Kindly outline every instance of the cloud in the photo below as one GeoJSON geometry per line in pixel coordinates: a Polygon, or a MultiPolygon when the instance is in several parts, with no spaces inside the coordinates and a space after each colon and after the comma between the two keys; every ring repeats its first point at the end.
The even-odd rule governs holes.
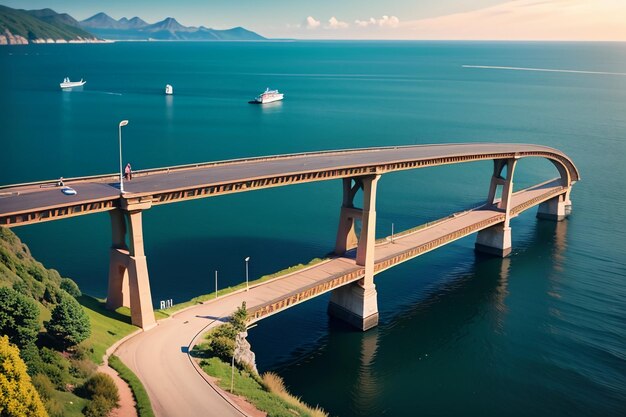
{"type": "Polygon", "coordinates": [[[355,23],[358,27],[362,27],[363,28],[371,26],[376,26],[384,28],[395,28],[400,25],[400,21],[398,17],[394,16],[390,16],[384,15],[381,19],[376,19],[372,17],[367,20],[356,20],[355,23]]]}
{"type": "Polygon", "coordinates": [[[402,38],[423,39],[461,39],[484,40],[584,40],[591,41],[614,40],[626,40],[626,26],[624,18],[626,14],[626,1],[622,0],[509,0],[508,2],[472,11],[400,23],[400,30],[402,38]]]}
{"type": "Polygon", "coordinates": [[[304,25],[307,29],[314,29],[320,26],[321,24],[321,22],[313,17],[312,16],[308,16],[305,20],[304,25]]]}
{"type": "Polygon", "coordinates": [[[349,27],[349,23],[341,21],[337,19],[334,16],[329,19],[327,28],[332,29],[344,29],[349,27]]]}

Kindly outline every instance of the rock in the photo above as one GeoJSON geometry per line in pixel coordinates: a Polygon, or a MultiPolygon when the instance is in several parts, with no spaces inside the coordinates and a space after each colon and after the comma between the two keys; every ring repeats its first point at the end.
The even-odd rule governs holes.
{"type": "Polygon", "coordinates": [[[252,352],[250,343],[246,339],[247,335],[247,331],[237,333],[235,345],[234,358],[237,363],[244,364],[248,365],[254,372],[258,374],[258,372],[255,361],[255,354],[256,353],[252,352]]]}

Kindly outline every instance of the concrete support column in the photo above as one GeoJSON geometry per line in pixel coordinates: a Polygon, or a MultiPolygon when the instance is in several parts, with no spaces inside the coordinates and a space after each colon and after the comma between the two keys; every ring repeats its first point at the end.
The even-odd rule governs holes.
{"type": "Polygon", "coordinates": [[[356,263],[365,267],[364,278],[358,282],[346,285],[333,291],[328,309],[329,313],[364,331],[376,326],[378,321],[377,295],[373,279],[374,275],[376,212],[375,208],[377,183],[381,175],[376,175],[360,178],[363,190],[362,226],[357,248],[356,263]]]}
{"type": "Polygon", "coordinates": [[[127,269],[128,265],[128,249],[125,242],[126,230],[126,226],[124,213],[121,210],[117,209],[109,212],[111,220],[112,232],[112,246],[110,250],[109,278],[108,283],[108,290],[106,304],[106,308],[113,310],[121,306],[130,307],[130,295],[128,275],[127,269]]]}
{"type": "Polygon", "coordinates": [[[539,205],[537,214],[537,218],[558,221],[564,220],[571,212],[571,201],[569,198],[569,192],[565,195],[560,195],[544,202],[539,205]]]}
{"type": "Polygon", "coordinates": [[[129,237],[130,249],[129,254],[128,269],[130,296],[131,320],[133,324],[146,330],[150,329],[156,325],[152,303],[148,271],[146,258],[144,252],[142,222],[142,210],[130,210],[127,215],[129,226],[129,237]]]}
{"type": "Polygon", "coordinates": [[[107,309],[115,309],[121,306],[131,307],[131,323],[147,331],[156,325],[152,303],[147,263],[144,251],[142,223],[142,210],[149,208],[151,204],[149,201],[130,204],[127,200],[123,200],[123,207],[110,212],[112,228],[112,244],[110,256],[108,292],[106,305],[107,309]],[[125,244],[128,238],[129,245],[125,244]]]}
{"type": "Polygon", "coordinates": [[[476,251],[485,253],[501,257],[505,257],[509,255],[512,249],[510,221],[510,215],[513,187],[513,176],[517,161],[516,157],[504,160],[494,160],[494,170],[491,181],[487,200],[488,204],[495,204],[498,209],[502,210],[505,214],[505,218],[504,222],[478,232],[475,247],[476,251]],[[497,187],[502,185],[501,198],[497,200],[497,187]],[[505,167],[507,171],[505,179],[502,174],[505,167]]]}
{"type": "Polygon", "coordinates": [[[361,183],[357,181],[353,187],[351,178],[343,178],[343,202],[341,208],[335,247],[335,253],[342,256],[347,251],[357,246],[358,240],[355,231],[355,220],[362,218],[362,210],[353,207],[353,200],[356,193],[361,186],[361,183]]]}

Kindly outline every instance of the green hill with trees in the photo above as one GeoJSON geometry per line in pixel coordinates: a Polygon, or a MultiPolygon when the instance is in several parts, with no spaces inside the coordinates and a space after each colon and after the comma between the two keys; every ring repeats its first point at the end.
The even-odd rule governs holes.
{"type": "Polygon", "coordinates": [[[94,35],[74,24],[75,20],[68,15],[64,14],[59,14],[49,9],[29,11],[14,9],[0,5],[0,36],[4,37],[5,43],[11,43],[8,38],[17,39],[15,38],[20,37],[29,42],[43,42],[49,39],[56,41],[60,40],[64,41],[85,40],[97,40],[94,35]]]}
{"type": "Polygon", "coordinates": [[[49,416],[105,416],[116,406],[118,399],[117,389],[110,377],[95,371],[105,349],[117,340],[135,330],[126,315],[104,310],[102,301],[81,294],[78,285],[70,279],[61,277],[56,270],[46,268],[32,257],[28,249],[10,229],[0,228],[0,383],[14,387],[11,391],[2,390],[2,401],[0,405],[0,416],[47,415],[38,411],[35,398],[23,400],[28,384],[32,383],[36,391],[31,393],[42,401],[49,416]],[[22,412],[20,407],[32,403],[32,412],[22,412]],[[23,364],[16,359],[16,351],[23,364]]]}

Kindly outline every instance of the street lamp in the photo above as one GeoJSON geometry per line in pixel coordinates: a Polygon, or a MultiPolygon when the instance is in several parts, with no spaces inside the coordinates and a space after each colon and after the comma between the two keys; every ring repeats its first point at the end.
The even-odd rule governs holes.
{"type": "Polygon", "coordinates": [[[250,257],[246,257],[245,259],[246,265],[246,291],[249,291],[249,275],[248,270],[249,272],[248,266],[248,262],[249,264],[250,257]]]}
{"type": "Polygon", "coordinates": [[[121,193],[124,193],[123,182],[123,178],[122,157],[122,127],[127,125],[128,124],[128,120],[122,120],[119,124],[119,155],[120,177],[120,189],[121,193]]]}

